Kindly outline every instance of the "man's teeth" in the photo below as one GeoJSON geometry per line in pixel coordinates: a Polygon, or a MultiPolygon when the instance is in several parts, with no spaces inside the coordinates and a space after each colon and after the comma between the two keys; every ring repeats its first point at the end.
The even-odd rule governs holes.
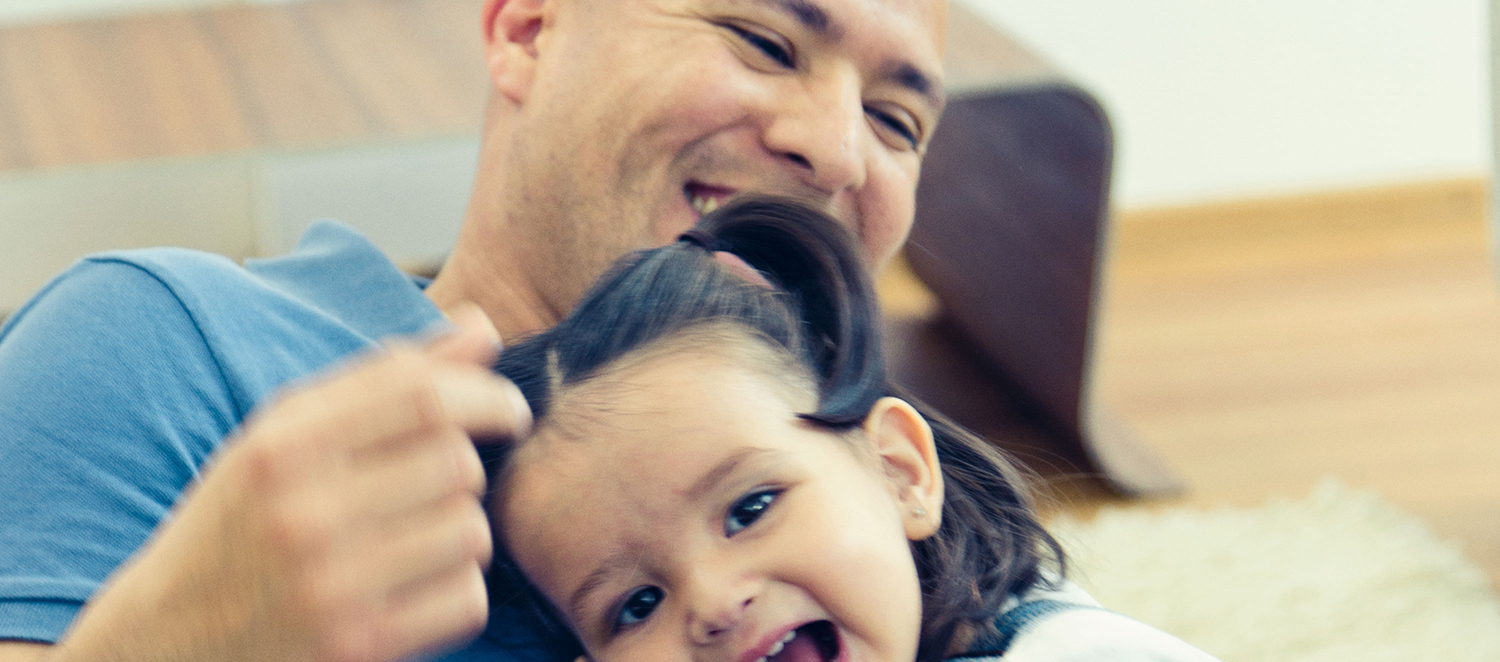
{"type": "Polygon", "coordinates": [[[701,214],[707,214],[717,209],[721,204],[719,198],[712,196],[693,196],[691,202],[692,207],[701,214]]]}
{"type": "Polygon", "coordinates": [[[759,658],[756,662],[767,662],[767,659],[778,654],[784,649],[785,645],[797,636],[796,629],[787,633],[782,639],[777,642],[767,651],[766,655],[759,658]]]}

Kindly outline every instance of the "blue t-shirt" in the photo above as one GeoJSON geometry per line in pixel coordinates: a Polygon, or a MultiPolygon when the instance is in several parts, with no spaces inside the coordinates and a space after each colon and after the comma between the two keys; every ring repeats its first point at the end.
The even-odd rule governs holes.
{"type": "MultiPolygon", "coordinates": [[[[397,269],[377,248],[347,226],[327,222],[312,226],[293,254],[239,265],[223,257],[189,250],[161,248],[107,253],[86,258],[53,281],[0,328],[0,639],[56,642],[103,580],[144,542],[229,433],[269,394],[391,336],[421,336],[444,319],[417,282],[397,269]]],[[[572,661],[561,648],[547,646],[526,620],[501,610],[478,641],[444,660],[572,661]]]]}
{"type": "MultiPolygon", "coordinates": [[[[103,580],[141,546],[229,433],[269,394],[391,336],[421,336],[444,319],[416,281],[399,271],[377,248],[347,226],[323,222],[312,227],[292,255],[238,265],[223,257],[180,249],[152,249],[101,254],[82,261],[50,283],[0,329],[0,639],[56,642],[103,580]]],[[[1070,609],[1054,619],[1052,606],[1005,627],[1008,612],[1000,616],[1001,630],[1019,657],[1046,662],[1088,662],[1123,659],[1180,662],[1213,662],[1210,658],[1151,628],[1098,609],[1070,609]]],[[[442,662],[572,662],[576,650],[567,636],[548,636],[529,609],[495,604],[484,633],[466,647],[440,658],[442,662]]],[[[1072,597],[1065,600],[1091,605],[1092,599],[1072,597]]],[[[1038,593],[1051,604],[1061,595],[1038,593]]]]}

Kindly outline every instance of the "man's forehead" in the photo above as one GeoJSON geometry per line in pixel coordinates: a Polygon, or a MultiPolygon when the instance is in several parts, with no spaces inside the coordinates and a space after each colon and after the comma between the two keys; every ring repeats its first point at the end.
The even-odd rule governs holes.
{"type": "Polygon", "coordinates": [[[893,30],[900,32],[915,46],[920,45],[925,52],[916,55],[926,56],[930,54],[940,58],[946,25],[947,0],[684,0],[689,3],[709,6],[722,5],[760,8],[786,14],[814,34],[833,40],[840,40],[851,32],[860,33],[893,30]]]}

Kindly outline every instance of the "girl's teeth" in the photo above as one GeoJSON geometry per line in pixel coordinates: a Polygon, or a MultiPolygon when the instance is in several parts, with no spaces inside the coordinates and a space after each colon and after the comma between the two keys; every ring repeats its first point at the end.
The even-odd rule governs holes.
{"type": "Polygon", "coordinates": [[[797,636],[796,629],[789,632],[780,640],[771,647],[764,656],[760,657],[756,662],[768,662],[768,658],[777,655],[784,649],[785,645],[797,636]]]}

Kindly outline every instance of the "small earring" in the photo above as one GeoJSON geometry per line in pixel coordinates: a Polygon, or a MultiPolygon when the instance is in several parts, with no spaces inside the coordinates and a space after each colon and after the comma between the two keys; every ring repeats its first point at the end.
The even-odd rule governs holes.
{"type": "Polygon", "coordinates": [[[927,511],[919,506],[913,509],[912,514],[917,517],[922,517],[926,515],[927,511]]]}

